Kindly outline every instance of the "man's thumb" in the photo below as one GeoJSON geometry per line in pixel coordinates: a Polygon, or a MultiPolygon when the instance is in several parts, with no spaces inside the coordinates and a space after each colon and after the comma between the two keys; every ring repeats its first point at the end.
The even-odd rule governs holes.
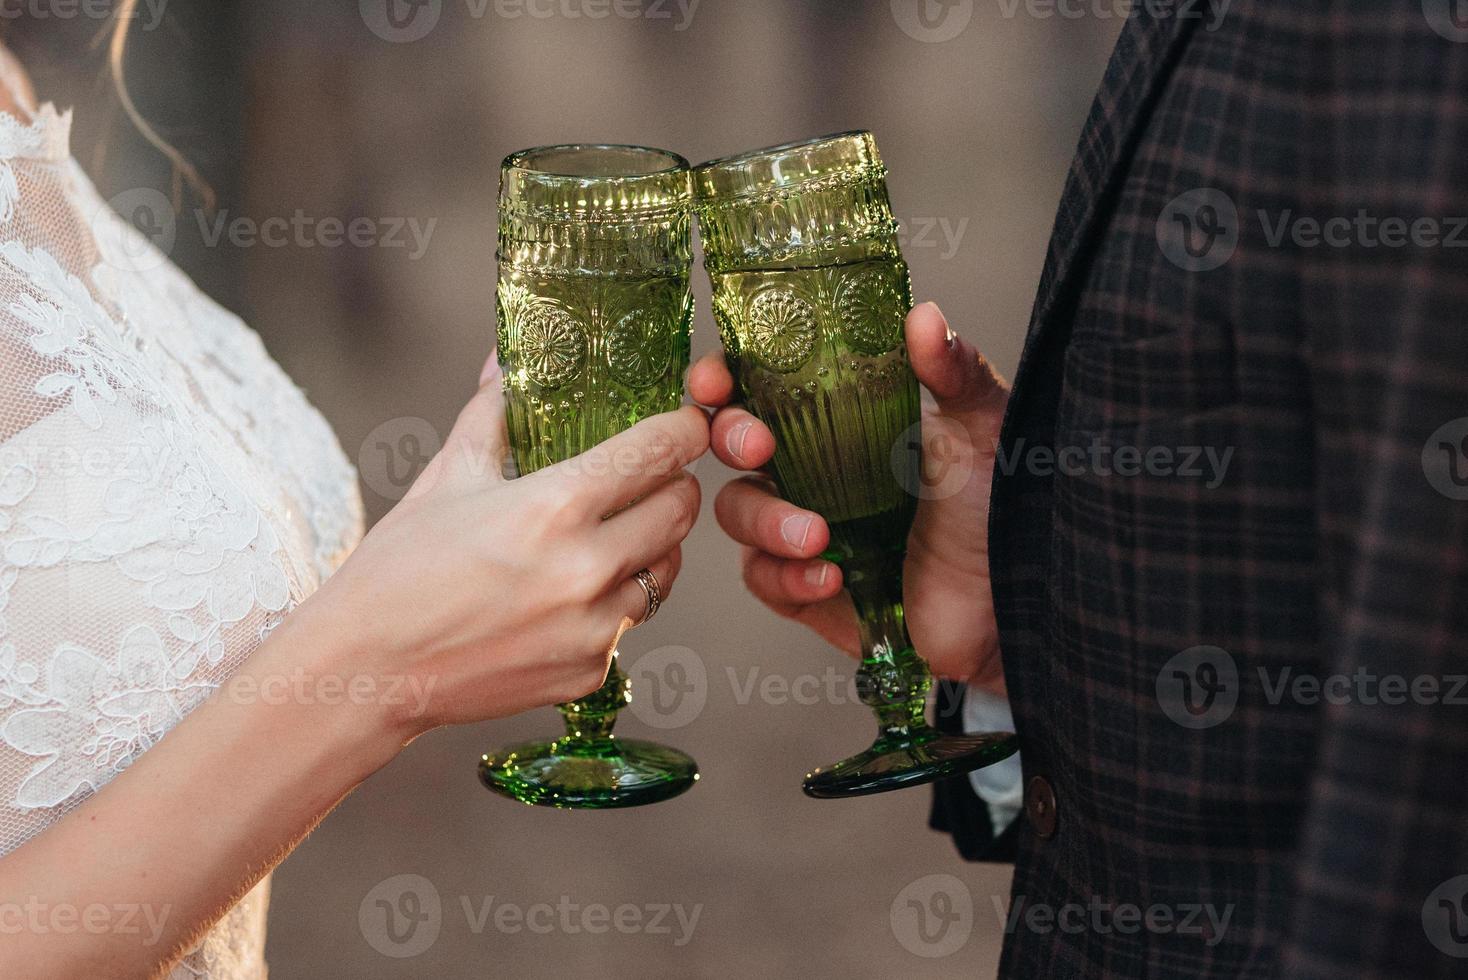
{"type": "Polygon", "coordinates": [[[906,339],[911,362],[919,382],[931,392],[941,412],[964,426],[974,438],[995,436],[1009,392],[1008,386],[982,354],[952,331],[938,306],[927,301],[910,311],[906,321],[906,339]]]}

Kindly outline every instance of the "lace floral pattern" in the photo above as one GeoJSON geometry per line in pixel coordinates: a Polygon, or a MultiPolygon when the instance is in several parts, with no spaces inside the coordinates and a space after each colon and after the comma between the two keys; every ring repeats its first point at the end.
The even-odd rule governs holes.
{"type": "MultiPolygon", "coordinates": [[[[68,154],[69,118],[47,105],[28,124],[0,112],[0,855],[39,833],[122,771],[227,679],[263,637],[333,570],[362,534],[355,475],[330,430],[242,322],[207,299],[141,235],[109,209],[68,154]]],[[[175,977],[261,978],[268,880],[246,897],[175,971],[175,977]]]]}

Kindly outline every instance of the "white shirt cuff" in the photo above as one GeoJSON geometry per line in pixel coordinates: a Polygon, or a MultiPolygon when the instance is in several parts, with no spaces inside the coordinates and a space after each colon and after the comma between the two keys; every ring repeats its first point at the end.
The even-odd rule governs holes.
{"type": "MultiPolygon", "coordinates": [[[[969,779],[974,792],[987,805],[995,837],[1001,834],[1018,815],[1022,807],[1023,788],[1020,754],[1016,753],[1002,761],[969,773],[969,779]]],[[[963,716],[965,732],[1014,731],[1014,724],[1008,700],[973,686],[965,691],[963,716]]]]}

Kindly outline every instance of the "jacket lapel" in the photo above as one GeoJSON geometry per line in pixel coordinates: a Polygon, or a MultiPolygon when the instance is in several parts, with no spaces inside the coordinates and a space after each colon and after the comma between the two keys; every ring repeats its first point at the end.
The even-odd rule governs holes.
{"type": "Polygon", "coordinates": [[[1183,3],[1169,6],[1170,14],[1157,18],[1144,13],[1150,5],[1139,4],[1120,36],[1082,134],[1059,207],[1020,368],[1021,376],[1028,366],[1038,370],[1053,369],[1030,356],[1052,324],[1053,316],[1076,276],[1083,274],[1097,234],[1104,225],[1116,190],[1170,72],[1207,5],[1183,3]]]}
{"type": "MultiPolygon", "coordinates": [[[[1017,459],[1017,445],[1049,445],[1053,440],[1055,415],[1060,393],[1063,356],[1079,289],[1141,135],[1188,38],[1208,4],[1171,4],[1169,17],[1146,15],[1147,4],[1138,4],[1119,39],[1080,140],[1059,207],[1036,302],[1000,438],[1001,461],[1017,459]]],[[[1020,584],[1043,571],[1048,539],[1048,480],[1020,468],[1004,479],[996,479],[992,488],[989,526],[992,582],[1003,629],[1022,628],[1026,617],[1016,615],[1016,603],[1029,593],[1020,584]],[[1030,500],[1042,509],[1025,514],[1024,501],[1030,500]]]]}

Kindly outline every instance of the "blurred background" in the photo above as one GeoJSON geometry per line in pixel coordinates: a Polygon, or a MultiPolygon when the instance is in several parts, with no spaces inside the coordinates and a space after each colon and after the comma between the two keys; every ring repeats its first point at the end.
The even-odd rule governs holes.
{"type": "MultiPolygon", "coordinates": [[[[885,158],[918,299],[938,299],[955,327],[1013,375],[1067,166],[1126,4],[1058,6],[1026,0],[276,0],[141,0],[127,71],[140,109],[201,169],[220,197],[213,217],[186,198],[171,255],[210,293],[246,318],[329,421],[360,468],[369,522],[387,512],[474,387],[492,338],[497,165],[513,149],[556,142],[630,142],[670,148],[693,160],[854,127],[874,130],[885,158]],[[328,245],[329,223],[368,219],[373,245],[328,245]],[[269,242],[227,232],[234,222],[286,221],[294,229],[269,242]]],[[[927,789],[857,800],[810,801],[799,792],[802,773],[866,746],[872,722],[851,693],[852,666],[814,637],[768,614],[741,590],[735,549],[714,526],[710,501],[731,472],[703,461],[706,517],[692,535],[674,599],[655,622],[624,640],[623,659],[639,699],[617,730],[667,740],[697,757],[705,777],[688,795],[662,805],[620,812],[560,812],[521,807],[484,792],[473,769],[485,747],[559,731],[554,711],[427,735],[347,800],[275,874],[268,956],[275,980],[327,977],[986,977],[995,973],[1010,879],[1007,866],[963,864],[946,838],[927,831],[927,789]],[[423,928],[398,934],[371,918],[378,897],[398,901],[406,889],[422,900],[423,928]]],[[[120,117],[95,42],[110,26],[83,4],[3,3],[0,30],[30,70],[41,98],[76,107],[73,151],[107,197],[138,187],[169,190],[169,166],[120,117]]],[[[694,357],[718,345],[700,273],[694,357]]]]}

